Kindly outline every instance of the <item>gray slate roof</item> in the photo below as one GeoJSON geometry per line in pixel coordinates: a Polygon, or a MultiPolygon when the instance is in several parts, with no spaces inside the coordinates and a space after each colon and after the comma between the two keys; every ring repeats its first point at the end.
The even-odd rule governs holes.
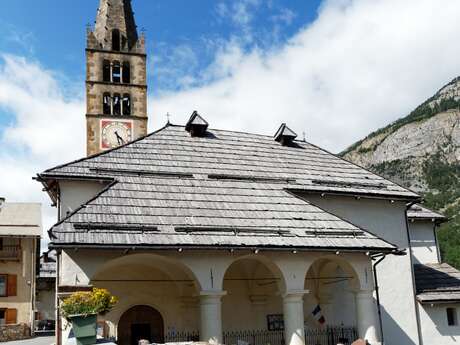
{"type": "Polygon", "coordinates": [[[192,137],[180,126],[171,125],[142,139],[108,152],[45,171],[40,176],[43,181],[50,181],[55,178],[105,178],[115,180],[114,184],[67,219],[52,228],[53,244],[84,243],[88,244],[180,246],[227,246],[317,248],[383,249],[388,250],[394,247],[363,230],[334,216],[296,196],[290,191],[301,190],[362,193],[395,198],[418,198],[416,194],[305,142],[296,142],[295,147],[282,146],[271,137],[258,135],[216,130],[210,130],[205,138],[192,137]]]}
{"type": "Polygon", "coordinates": [[[443,262],[442,264],[427,264],[423,265],[419,264],[414,266],[417,295],[417,299],[422,303],[437,303],[460,302],[460,271],[443,262]]]}
{"type": "Polygon", "coordinates": [[[407,214],[408,218],[412,220],[431,220],[437,222],[442,222],[447,220],[447,218],[443,215],[442,214],[427,208],[421,205],[417,204],[414,205],[413,205],[408,209],[407,214]]]}

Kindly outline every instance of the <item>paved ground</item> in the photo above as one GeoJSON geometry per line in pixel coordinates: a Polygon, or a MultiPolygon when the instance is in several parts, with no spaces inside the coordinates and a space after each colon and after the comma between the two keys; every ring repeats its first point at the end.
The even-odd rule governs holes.
{"type": "Polygon", "coordinates": [[[49,345],[54,344],[54,336],[50,336],[52,337],[38,337],[31,339],[19,341],[13,341],[5,343],[5,344],[12,345],[49,345]]]}

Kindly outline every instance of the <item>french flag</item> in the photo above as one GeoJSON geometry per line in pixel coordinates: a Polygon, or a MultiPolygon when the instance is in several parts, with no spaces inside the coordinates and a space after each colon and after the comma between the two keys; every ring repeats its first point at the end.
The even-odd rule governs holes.
{"type": "Polygon", "coordinates": [[[320,305],[317,305],[313,311],[312,314],[315,319],[322,325],[324,325],[326,321],[322,313],[320,305]]]}

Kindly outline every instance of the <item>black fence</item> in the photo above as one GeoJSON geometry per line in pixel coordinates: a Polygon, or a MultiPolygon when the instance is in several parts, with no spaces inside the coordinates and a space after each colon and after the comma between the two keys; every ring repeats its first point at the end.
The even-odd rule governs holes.
{"type": "Polygon", "coordinates": [[[335,345],[339,344],[350,345],[359,338],[355,328],[335,327],[328,327],[323,329],[307,329],[305,332],[305,345],[335,345]]]}
{"type": "Polygon", "coordinates": [[[181,331],[177,332],[168,332],[165,336],[165,343],[169,343],[188,342],[198,342],[200,339],[199,332],[197,331],[181,331]]]}
{"type": "Polygon", "coordinates": [[[285,345],[284,336],[284,331],[272,331],[260,330],[258,331],[246,331],[224,332],[223,335],[223,344],[228,345],[285,345]]]}
{"type": "MultiPolygon", "coordinates": [[[[245,331],[228,331],[223,333],[223,344],[228,345],[285,345],[284,331],[250,330],[245,331]]],[[[327,327],[322,329],[305,329],[305,345],[338,345],[336,344],[350,345],[359,337],[355,328],[343,327],[327,327]]],[[[199,331],[182,331],[180,332],[170,332],[165,335],[165,343],[189,342],[200,341],[199,331]]]]}

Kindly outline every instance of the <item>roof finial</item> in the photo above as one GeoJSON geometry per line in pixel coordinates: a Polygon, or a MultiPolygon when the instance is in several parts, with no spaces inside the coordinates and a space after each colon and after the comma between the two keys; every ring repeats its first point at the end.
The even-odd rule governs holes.
{"type": "Polygon", "coordinates": [[[168,111],[166,115],[167,119],[167,123],[169,126],[170,122],[170,118],[171,116],[169,112],[168,111]]]}
{"type": "Polygon", "coordinates": [[[306,142],[306,131],[303,131],[303,141],[306,142]]]}

